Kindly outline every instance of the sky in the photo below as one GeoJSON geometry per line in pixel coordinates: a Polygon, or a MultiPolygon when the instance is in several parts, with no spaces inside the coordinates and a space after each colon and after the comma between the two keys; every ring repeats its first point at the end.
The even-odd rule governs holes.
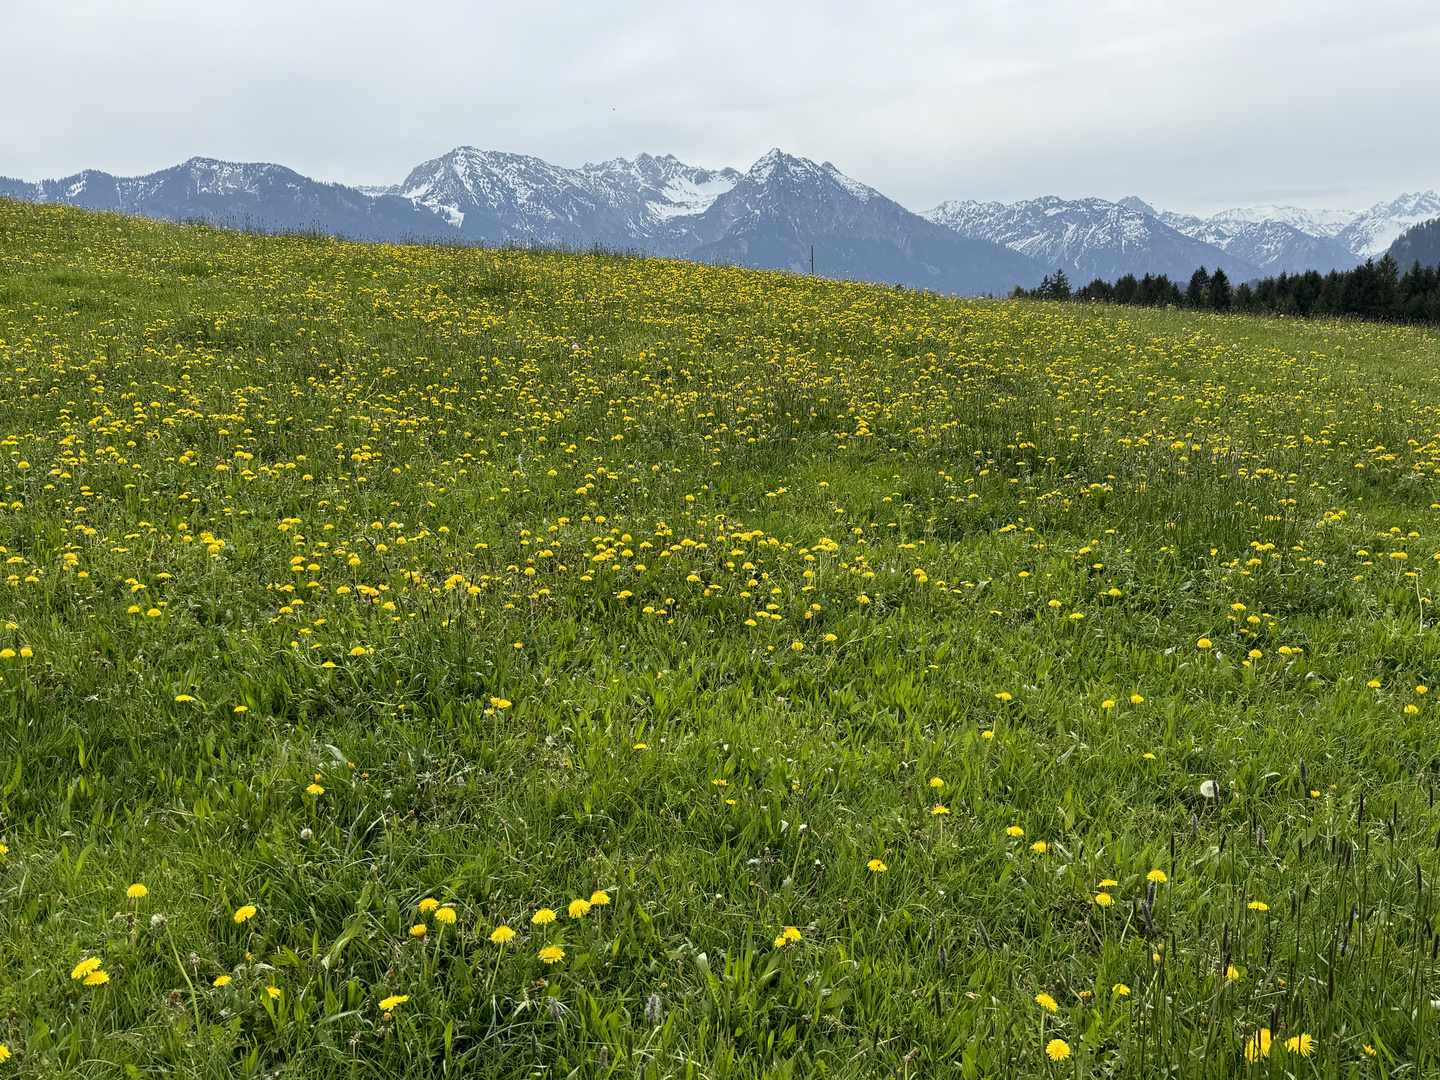
{"type": "Polygon", "coordinates": [[[0,0],[0,174],[37,181],[93,168],[128,176],[157,170],[195,156],[280,163],[315,178],[353,184],[395,184],[417,164],[461,145],[531,154],[567,166],[649,151],[708,167],[746,167],[772,146],[834,165],[915,210],[952,198],[1011,201],[1045,195],[1143,198],[1162,208],[1198,213],[1263,203],[1359,209],[1409,190],[1440,189],[1436,104],[1440,92],[1440,4],[1432,0],[1206,0],[881,0],[656,2],[371,0],[0,0]]]}

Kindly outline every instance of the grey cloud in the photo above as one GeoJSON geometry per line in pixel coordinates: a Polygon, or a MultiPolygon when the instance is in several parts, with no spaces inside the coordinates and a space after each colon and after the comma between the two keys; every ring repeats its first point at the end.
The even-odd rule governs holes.
{"type": "Polygon", "coordinates": [[[1440,69],[1440,8],[1417,0],[1174,3],[1128,0],[1012,0],[870,3],[629,3],[289,2],[19,2],[0,0],[0,173],[37,179],[94,167],[125,174],[146,172],[197,155],[279,162],[318,178],[368,184],[397,182],[413,165],[462,143],[528,153],[570,166],[649,150],[711,167],[746,167],[772,145],[827,161],[918,210],[947,199],[1140,194],[1156,205],[1198,213],[1251,202],[1286,201],[1359,207],[1440,182],[1440,143],[1430,136],[1440,69]]]}

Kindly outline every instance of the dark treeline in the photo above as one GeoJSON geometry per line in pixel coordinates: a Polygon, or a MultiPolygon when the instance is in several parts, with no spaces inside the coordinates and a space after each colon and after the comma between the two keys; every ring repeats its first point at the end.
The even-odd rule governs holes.
{"type": "Polygon", "coordinates": [[[1042,299],[1096,301],[1141,306],[1168,306],[1258,314],[1308,316],[1349,316],[1372,320],[1400,322],[1440,322],[1440,266],[1426,268],[1417,261],[1402,275],[1395,260],[1387,254],[1378,261],[1370,260],[1350,271],[1288,273],[1234,286],[1221,268],[1211,273],[1201,266],[1184,287],[1164,275],[1124,276],[1111,283],[1098,278],[1078,290],[1073,291],[1062,269],[1044,278],[1036,289],[1016,289],[1012,296],[1042,299]]]}

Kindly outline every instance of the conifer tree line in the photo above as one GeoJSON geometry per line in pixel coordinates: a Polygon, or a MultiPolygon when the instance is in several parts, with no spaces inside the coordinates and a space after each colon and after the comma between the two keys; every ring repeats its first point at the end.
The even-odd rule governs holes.
{"type": "Polygon", "coordinates": [[[1099,278],[1074,291],[1062,269],[1046,276],[1035,289],[1016,288],[1011,295],[1018,298],[1086,301],[1157,307],[1170,306],[1227,312],[1303,316],[1348,316],[1371,320],[1410,323],[1440,323],[1440,266],[1424,267],[1418,260],[1402,275],[1396,261],[1388,254],[1377,261],[1372,259],[1350,271],[1287,273],[1234,285],[1222,269],[1198,268],[1184,287],[1166,275],[1124,275],[1112,283],[1099,278]]]}

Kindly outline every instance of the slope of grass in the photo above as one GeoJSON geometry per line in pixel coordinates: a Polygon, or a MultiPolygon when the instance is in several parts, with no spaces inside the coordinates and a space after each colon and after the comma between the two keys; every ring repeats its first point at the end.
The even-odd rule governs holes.
{"type": "Polygon", "coordinates": [[[1440,430],[1437,338],[1421,330],[1008,302],[987,303],[662,260],[274,240],[0,201],[0,607],[0,1039],[24,1075],[674,1076],[1423,1074],[1436,1068],[1437,735],[1431,722],[1440,430]]]}

